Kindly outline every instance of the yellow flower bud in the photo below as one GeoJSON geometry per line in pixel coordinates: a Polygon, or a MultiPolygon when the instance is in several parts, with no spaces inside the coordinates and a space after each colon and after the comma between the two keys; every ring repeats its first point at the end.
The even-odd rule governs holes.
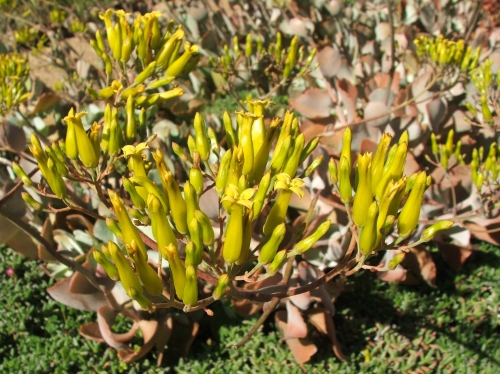
{"type": "Polygon", "coordinates": [[[285,248],[277,253],[272,261],[269,265],[266,270],[266,274],[270,276],[274,275],[278,270],[286,259],[287,257],[287,252],[285,248]]]}
{"type": "Polygon", "coordinates": [[[297,171],[301,154],[304,147],[305,139],[304,134],[300,134],[295,138],[293,152],[286,162],[282,172],[287,174],[291,177],[294,177],[297,171]]]}
{"type": "Polygon", "coordinates": [[[260,118],[252,113],[246,112],[241,111],[236,113],[243,117],[242,124],[240,128],[241,131],[239,141],[239,145],[242,147],[244,155],[244,162],[242,172],[246,176],[252,172],[254,163],[254,148],[252,136],[252,128],[255,120],[260,118]]]}
{"type": "Polygon", "coordinates": [[[36,210],[40,210],[42,209],[42,205],[32,197],[29,193],[25,192],[21,192],[21,196],[23,200],[24,201],[34,209],[36,210]]]}
{"type": "Polygon", "coordinates": [[[363,255],[368,256],[378,245],[377,241],[378,235],[377,225],[378,211],[378,205],[374,200],[368,209],[367,218],[365,224],[361,230],[358,246],[360,250],[363,255]]]}
{"type": "Polygon", "coordinates": [[[124,243],[131,245],[132,241],[136,241],[135,242],[144,257],[147,257],[147,254],[145,245],[141,238],[137,228],[132,222],[127,212],[122,200],[119,198],[115,191],[111,190],[107,190],[112,204],[114,208],[114,211],[119,223],[123,237],[124,243]]]}
{"type": "Polygon", "coordinates": [[[144,296],[142,287],[139,279],[130,266],[130,265],[120,248],[113,242],[109,240],[108,245],[108,249],[111,257],[117,269],[120,280],[128,296],[135,300],[145,309],[151,309],[151,301],[144,296]]]}
{"type": "Polygon", "coordinates": [[[352,200],[352,190],[350,178],[351,169],[350,164],[348,159],[345,156],[341,158],[339,167],[338,178],[339,190],[341,201],[345,204],[349,204],[352,200]]]}
{"type": "Polygon", "coordinates": [[[187,213],[187,208],[186,203],[182,196],[178,185],[173,176],[172,172],[168,171],[162,174],[162,179],[165,187],[166,187],[168,195],[168,199],[171,210],[172,217],[176,227],[177,231],[182,234],[188,234],[187,213]]]}
{"type": "Polygon", "coordinates": [[[273,175],[274,175],[280,172],[283,167],[284,163],[285,164],[292,140],[292,138],[289,134],[283,141],[279,150],[280,151],[278,151],[278,147],[275,148],[275,152],[272,159],[275,159],[271,161],[271,171],[273,175]],[[277,156],[275,158],[274,155],[275,155],[277,156]],[[278,154],[275,153],[279,152],[278,154]]]}
{"type": "Polygon", "coordinates": [[[426,228],[423,232],[420,238],[420,241],[427,242],[431,240],[438,232],[442,231],[447,230],[453,226],[455,222],[447,220],[445,220],[436,223],[426,228]]]}
{"type": "Polygon", "coordinates": [[[413,232],[417,226],[424,192],[425,192],[427,176],[425,172],[421,172],[417,177],[405,204],[402,209],[398,219],[398,227],[399,237],[403,240],[409,237],[413,232]]]}
{"type": "Polygon", "coordinates": [[[232,158],[232,152],[230,148],[222,157],[220,163],[218,171],[216,178],[216,191],[220,198],[223,195],[226,187],[226,183],[228,178],[229,172],[230,163],[232,158]]]}
{"type": "Polygon", "coordinates": [[[352,164],[351,159],[351,149],[352,137],[352,133],[349,127],[347,127],[344,132],[343,135],[342,150],[341,148],[340,160],[344,159],[345,157],[347,161],[350,169],[352,164]]]}
{"type": "Polygon", "coordinates": [[[253,231],[253,224],[252,226],[253,218],[253,209],[244,209],[243,223],[242,246],[240,254],[236,262],[237,265],[242,265],[247,261],[250,251],[250,247],[253,231]]]}
{"type": "Polygon", "coordinates": [[[258,259],[259,263],[266,264],[273,260],[277,252],[278,248],[284,237],[286,233],[286,227],[284,223],[281,223],[274,228],[271,235],[264,244],[261,249],[259,255],[258,259]]]}
{"type": "Polygon", "coordinates": [[[201,160],[207,161],[210,155],[210,145],[204,121],[201,115],[197,112],[194,119],[195,137],[196,150],[199,152],[201,160]]]}
{"type": "Polygon", "coordinates": [[[129,254],[135,265],[136,270],[140,280],[143,285],[148,293],[153,296],[158,296],[162,294],[163,290],[163,284],[161,280],[151,266],[147,263],[147,254],[144,258],[134,240],[130,245],[126,244],[127,251],[129,254]]]}
{"type": "Polygon", "coordinates": [[[83,127],[81,119],[87,112],[82,112],[75,114],[74,113],[73,109],[71,109],[67,117],[62,120],[67,123],[68,127],[66,142],[66,153],[70,159],[76,159],[78,154],[84,166],[89,168],[93,168],[97,166],[99,159],[98,154],[96,154],[91,142],[83,127]]]}
{"type": "Polygon", "coordinates": [[[32,186],[33,182],[31,180],[18,163],[14,162],[12,162],[12,167],[14,172],[21,180],[24,185],[28,187],[32,186]]]}
{"type": "Polygon", "coordinates": [[[291,257],[302,254],[312,248],[313,245],[322,237],[327,233],[331,225],[331,220],[327,220],[319,225],[315,232],[310,235],[296,244],[293,249],[288,255],[288,257],[291,257]]]}
{"type": "Polygon", "coordinates": [[[319,137],[316,137],[309,141],[302,151],[300,157],[299,161],[299,165],[303,163],[307,158],[316,148],[319,143],[320,139],[319,137]]]}
{"type": "Polygon", "coordinates": [[[184,290],[184,294],[183,301],[186,306],[190,306],[196,304],[198,300],[198,290],[197,273],[196,266],[190,265],[186,267],[186,281],[184,290]]]}
{"type": "Polygon", "coordinates": [[[253,219],[255,220],[260,214],[264,205],[265,200],[268,192],[271,180],[271,175],[268,171],[262,178],[259,184],[257,191],[254,196],[253,201],[253,219]]]}
{"type": "Polygon", "coordinates": [[[367,211],[366,207],[370,205],[373,200],[373,197],[371,187],[371,163],[372,153],[366,153],[363,155],[358,154],[357,170],[358,182],[356,193],[354,197],[352,216],[355,224],[360,227],[365,226],[367,211]]]}
{"type": "MultiPolygon", "coordinates": [[[[317,168],[319,167],[323,160],[323,155],[321,155],[314,159],[313,161],[306,169],[304,173],[305,178],[306,177],[310,177],[317,168]]],[[[370,193],[371,195],[371,190],[370,193]]]]}
{"type": "Polygon", "coordinates": [[[145,202],[143,199],[138,193],[135,187],[131,181],[125,177],[122,178],[122,183],[125,189],[129,194],[132,201],[133,205],[139,209],[143,210],[145,206],[145,202]]]}
{"type": "Polygon", "coordinates": [[[230,279],[228,275],[229,274],[223,274],[218,278],[218,283],[216,287],[213,292],[213,297],[215,300],[219,300],[224,294],[229,284],[230,279]]]}
{"type": "Polygon", "coordinates": [[[214,244],[214,231],[210,220],[208,216],[203,212],[199,210],[194,211],[194,216],[199,223],[201,227],[202,235],[202,240],[204,245],[211,246],[214,244]]]}
{"type": "Polygon", "coordinates": [[[244,207],[239,204],[232,204],[230,210],[230,214],[228,222],[226,227],[224,244],[223,251],[223,256],[226,262],[233,263],[237,261],[240,256],[242,247],[243,231],[243,211],[244,207]]]}
{"type": "Polygon", "coordinates": [[[184,49],[185,47],[184,53],[169,65],[166,71],[167,76],[177,77],[182,71],[192,56],[198,55],[198,45],[192,45],[188,42],[184,42],[184,49]]]}
{"type": "Polygon", "coordinates": [[[338,181],[338,175],[337,164],[334,158],[332,157],[329,162],[328,164],[328,168],[330,177],[330,182],[333,184],[331,185],[336,185],[338,181]]]}
{"type": "Polygon", "coordinates": [[[376,191],[376,195],[377,201],[381,202],[381,198],[387,186],[391,180],[397,180],[401,178],[404,171],[404,167],[406,159],[407,153],[408,143],[404,142],[398,144],[393,158],[390,162],[388,168],[384,173],[377,186],[376,191]]]}
{"type": "Polygon", "coordinates": [[[372,161],[372,165],[371,170],[372,176],[371,180],[372,186],[372,194],[375,195],[377,190],[377,186],[380,181],[383,174],[384,166],[386,158],[392,138],[391,134],[384,133],[381,139],[378,144],[377,149],[372,161]]]}
{"type": "Polygon", "coordinates": [[[238,144],[238,142],[233,128],[232,121],[231,117],[227,111],[225,111],[223,115],[223,122],[225,130],[227,146],[229,150],[233,148],[234,146],[238,144]]]}
{"type": "Polygon", "coordinates": [[[395,270],[398,265],[403,261],[405,257],[405,253],[404,252],[400,252],[395,255],[394,258],[387,263],[387,268],[390,270],[395,270]]]}
{"type": "Polygon", "coordinates": [[[177,247],[172,244],[170,244],[162,248],[162,253],[165,253],[168,260],[174,286],[176,294],[178,299],[182,300],[184,295],[184,290],[186,282],[186,270],[184,265],[181,261],[179,257],[177,247]]]}
{"type": "Polygon", "coordinates": [[[116,281],[119,280],[119,274],[117,269],[115,265],[110,261],[99,251],[95,249],[92,250],[92,251],[94,259],[95,259],[97,263],[101,265],[103,267],[107,274],[111,279],[116,281]]]}

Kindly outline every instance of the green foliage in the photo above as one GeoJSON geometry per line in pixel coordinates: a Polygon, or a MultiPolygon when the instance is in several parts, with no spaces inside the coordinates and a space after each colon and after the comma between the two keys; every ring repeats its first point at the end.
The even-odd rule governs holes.
{"type": "MultiPolygon", "coordinates": [[[[339,337],[351,362],[343,363],[333,356],[326,339],[316,336],[315,340],[320,343],[321,350],[305,368],[309,373],[344,372],[394,373],[428,369],[432,372],[471,372],[494,373],[500,371],[500,363],[494,353],[500,351],[498,312],[500,301],[497,284],[500,280],[500,248],[485,245],[458,275],[445,266],[440,267],[437,290],[424,286],[417,288],[374,281],[373,274],[366,272],[356,274],[352,279],[356,293],[363,293],[363,298],[350,293],[343,294],[336,304],[338,312],[335,321],[339,337]]],[[[82,312],[64,306],[52,300],[44,290],[53,282],[41,273],[36,262],[27,260],[7,248],[3,248],[0,255],[1,292],[0,303],[5,308],[0,319],[0,371],[11,373],[41,372],[60,373],[138,373],[142,372],[161,373],[208,373],[235,372],[302,373],[300,367],[293,362],[293,357],[274,329],[267,325],[237,352],[231,348],[253,325],[254,319],[243,321],[220,316],[211,329],[206,319],[202,321],[202,331],[187,360],[171,357],[169,348],[166,353],[169,367],[154,368],[155,355],[150,354],[138,363],[128,365],[120,363],[114,351],[101,344],[87,340],[77,334],[78,325],[94,320],[94,313],[82,312]],[[5,274],[10,267],[15,271],[11,278],[5,274]],[[222,324],[218,330],[213,330],[217,324],[222,324]]],[[[225,313],[218,303],[216,317],[225,313]]],[[[114,328],[119,331],[123,321],[115,324],[114,328]]],[[[440,256],[433,256],[439,266],[440,256]]]]}

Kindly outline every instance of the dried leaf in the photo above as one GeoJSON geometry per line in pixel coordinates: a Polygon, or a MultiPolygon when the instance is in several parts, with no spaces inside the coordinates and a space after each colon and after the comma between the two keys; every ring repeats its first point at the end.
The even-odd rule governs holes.
{"type": "MultiPolygon", "coordinates": [[[[130,354],[129,355],[128,350],[119,350],[118,355],[122,361],[126,363],[130,363],[136,361],[146,355],[155,345],[156,339],[156,335],[158,331],[158,321],[152,320],[140,320],[137,324],[142,332],[144,342],[140,349],[130,354]]],[[[133,330],[131,329],[129,333],[133,330]]]]}
{"type": "MultiPolygon", "coordinates": [[[[293,339],[286,339],[286,342],[294,357],[297,363],[302,364],[308,362],[311,358],[317,351],[317,347],[307,339],[291,338],[293,339]]],[[[287,313],[282,310],[275,313],[275,318],[276,322],[279,328],[284,335],[287,327],[286,318],[287,313]]]]}
{"type": "Polygon", "coordinates": [[[57,104],[60,99],[58,95],[54,93],[50,92],[46,92],[46,93],[41,94],[34,108],[31,113],[31,115],[33,115],[47,111],[57,104]]]}
{"type": "Polygon", "coordinates": [[[348,122],[354,121],[357,116],[356,113],[356,103],[358,92],[355,86],[346,79],[342,78],[337,81],[337,87],[338,93],[343,105],[347,112],[347,118],[348,122]]]}
{"type": "Polygon", "coordinates": [[[306,117],[313,119],[324,118],[328,117],[330,113],[332,102],[330,97],[325,91],[318,88],[310,88],[301,95],[290,100],[290,106],[299,112],[306,117]]]}
{"type": "Polygon", "coordinates": [[[74,294],[69,291],[71,280],[69,277],[58,282],[51,287],[47,289],[47,291],[53,299],[63,304],[76,309],[91,311],[98,311],[101,307],[109,305],[102,292],[98,292],[90,294],[74,294]]]}
{"type": "Polygon", "coordinates": [[[410,248],[410,252],[406,254],[405,258],[402,263],[402,265],[415,275],[422,278],[424,281],[432,287],[436,287],[435,280],[436,282],[436,266],[433,260],[431,255],[425,248],[421,247],[414,247],[410,248]]]}
{"type": "Polygon", "coordinates": [[[309,291],[307,292],[292,296],[289,298],[292,303],[300,309],[302,310],[306,310],[308,309],[311,302],[311,294],[309,291]]]}
{"type": "Polygon", "coordinates": [[[335,324],[332,316],[328,310],[321,308],[314,308],[308,312],[308,319],[310,323],[318,329],[322,334],[327,335],[330,339],[332,343],[334,352],[337,357],[338,358],[343,361],[347,361],[348,359],[342,351],[342,347],[336,336],[335,324]]]}
{"type": "Polygon", "coordinates": [[[79,329],[79,333],[84,337],[89,340],[96,341],[96,342],[105,343],[105,341],[100,331],[99,326],[97,323],[93,322],[88,322],[88,323],[81,325],[79,329]]]}
{"type": "Polygon", "coordinates": [[[4,217],[0,215],[0,243],[4,243],[13,249],[17,252],[28,258],[33,260],[37,258],[37,245],[30,236],[16,226],[10,221],[4,217]]]}
{"type": "Polygon", "coordinates": [[[474,249],[470,243],[467,247],[463,247],[450,243],[446,243],[442,241],[434,240],[434,242],[443,258],[450,267],[456,271],[460,270],[465,262],[471,255],[474,249]]]}
{"type": "Polygon", "coordinates": [[[369,126],[380,127],[385,127],[389,121],[391,115],[387,114],[389,110],[388,106],[384,102],[376,101],[371,101],[366,104],[364,111],[364,116],[365,120],[373,118],[373,120],[367,120],[365,124],[369,126]]]}
{"type": "Polygon", "coordinates": [[[307,337],[307,327],[303,319],[299,309],[295,306],[293,304],[289,299],[286,304],[287,313],[286,328],[284,332],[284,339],[303,338],[307,337]]]}
{"type": "MultiPolygon", "coordinates": [[[[92,294],[101,291],[96,289],[84,275],[79,272],[75,272],[71,277],[69,288],[69,292],[76,294],[92,294]]],[[[81,265],[92,273],[92,266],[88,260],[81,265]]],[[[88,252],[89,254],[92,252],[88,252]]]]}
{"type": "Polygon", "coordinates": [[[338,48],[329,46],[324,47],[319,53],[317,57],[319,65],[321,72],[325,78],[331,78],[335,76],[339,71],[342,65],[342,61],[340,53],[338,48]]]}

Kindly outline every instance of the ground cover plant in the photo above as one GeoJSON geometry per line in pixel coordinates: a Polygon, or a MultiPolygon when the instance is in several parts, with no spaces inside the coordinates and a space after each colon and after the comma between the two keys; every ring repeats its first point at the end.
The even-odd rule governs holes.
{"type": "MultiPolygon", "coordinates": [[[[138,361],[155,351],[158,366],[163,364],[166,349],[175,340],[179,356],[185,356],[208,319],[212,330],[226,313],[248,317],[259,312],[250,329],[230,346],[236,350],[249,343],[270,316],[297,363],[304,364],[318,355],[317,335],[325,336],[338,360],[348,360],[335,320],[341,299],[350,293],[357,272],[370,272],[385,281],[438,287],[439,262],[458,271],[477,248],[474,237],[498,246],[498,88],[500,84],[497,9],[488,2],[441,2],[394,4],[390,2],[239,3],[157,2],[125,4],[105,10],[95,6],[85,15],[76,8],[53,4],[44,9],[22,1],[17,4],[3,3],[7,39],[0,54],[2,141],[1,241],[26,256],[44,261],[43,270],[57,281],[46,290],[55,300],[72,308],[97,312],[94,321],[82,323],[78,330],[83,337],[110,346],[125,365],[138,361]],[[441,257],[437,262],[430,248],[436,248],[441,257]]],[[[388,360],[394,371],[400,363],[388,360]]]]}

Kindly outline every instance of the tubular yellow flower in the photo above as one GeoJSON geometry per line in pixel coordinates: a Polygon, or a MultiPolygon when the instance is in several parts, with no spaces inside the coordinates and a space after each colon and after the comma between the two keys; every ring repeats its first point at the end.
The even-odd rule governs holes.
{"type": "Polygon", "coordinates": [[[213,297],[215,300],[219,300],[224,294],[229,284],[230,279],[228,275],[229,274],[223,274],[218,278],[218,283],[216,287],[213,292],[213,297]]]}
{"type": "Polygon", "coordinates": [[[287,257],[287,252],[285,248],[277,253],[272,261],[269,265],[266,270],[266,274],[270,276],[274,275],[278,270],[286,259],[287,257]]]}
{"type": "Polygon", "coordinates": [[[271,171],[273,175],[274,175],[280,172],[283,167],[284,163],[285,164],[289,149],[292,142],[292,138],[289,134],[283,141],[281,144],[280,150],[278,152],[278,147],[275,148],[275,154],[274,152],[273,158],[271,162],[271,171]]]}
{"type": "Polygon", "coordinates": [[[145,191],[145,195],[146,197],[145,202],[148,198],[148,194],[152,194],[158,198],[162,205],[164,210],[167,211],[169,210],[169,203],[167,198],[157,185],[147,177],[141,177],[135,176],[130,178],[130,181],[135,185],[138,192],[140,195],[140,191],[145,191]],[[143,190],[139,190],[140,187],[143,190]]]}
{"type": "Polygon", "coordinates": [[[260,251],[258,259],[259,263],[266,264],[273,260],[277,252],[278,248],[284,237],[286,233],[286,227],[283,222],[275,227],[271,235],[264,244],[260,251]]]}
{"type": "Polygon", "coordinates": [[[115,265],[104,256],[101,252],[94,248],[92,251],[93,256],[97,263],[101,265],[103,267],[107,274],[111,279],[116,281],[119,280],[119,274],[117,269],[115,265]]]}
{"type": "Polygon", "coordinates": [[[227,146],[228,150],[232,149],[234,146],[238,144],[237,138],[233,128],[232,121],[231,117],[227,111],[225,111],[223,115],[223,122],[225,130],[227,146]]]}
{"type": "Polygon", "coordinates": [[[286,162],[282,172],[287,174],[291,177],[294,177],[297,171],[299,164],[300,156],[304,147],[305,137],[304,139],[304,134],[299,134],[295,139],[294,144],[294,148],[293,152],[286,162]]]}
{"type": "Polygon", "coordinates": [[[163,250],[169,245],[173,245],[177,251],[177,240],[173,231],[167,218],[166,213],[159,199],[153,194],[148,194],[147,207],[151,218],[152,224],[152,228],[153,234],[157,242],[159,250],[164,258],[168,260],[167,255],[163,250]]]}
{"type": "Polygon", "coordinates": [[[373,200],[373,197],[371,189],[371,169],[372,153],[366,153],[363,155],[358,154],[357,170],[358,180],[358,184],[354,198],[352,216],[355,224],[360,227],[364,226],[365,222],[366,222],[367,208],[373,200]]]}
{"type": "Polygon", "coordinates": [[[175,33],[171,35],[169,39],[162,45],[156,56],[156,60],[158,67],[162,68],[166,68],[169,62],[171,56],[173,55],[177,45],[180,45],[185,35],[185,33],[182,29],[178,29],[175,33]]]}
{"type": "Polygon", "coordinates": [[[249,209],[244,209],[243,224],[242,248],[239,257],[236,262],[237,265],[241,265],[245,263],[248,257],[250,250],[251,238],[252,240],[253,226],[252,224],[253,220],[253,210],[249,209]]]}
{"type": "Polygon", "coordinates": [[[425,192],[427,176],[425,172],[421,172],[417,177],[406,202],[402,209],[398,219],[398,227],[399,237],[403,240],[409,237],[413,232],[417,226],[424,192],[425,192]]]}
{"type": "Polygon", "coordinates": [[[151,266],[149,266],[147,257],[143,257],[135,241],[132,241],[131,245],[126,245],[127,251],[129,254],[135,265],[135,268],[142,284],[145,288],[148,293],[153,296],[158,296],[162,294],[163,290],[163,285],[161,280],[151,266]]]}
{"type": "Polygon", "coordinates": [[[93,168],[97,166],[99,159],[98,154],[96,154],[91,142],[83,127],[81,119],[87,112],[82,112],[75,114],[74,113],[73,109],[71,109],[67,116],[63,120],[68,126],[66,141],[66,153],[69,158],[75,159],[79,156],[84,166],[89,168],[93,168]]]}
{"type": "Polygon", "coordinates": [[[233,263],[237,261],[240,256],[242,247],[243,237],[243,213],[244,207],[239,204],[232,204],[230,210],[230,214],[227,226],[226,225],[225,236],[223,251],[223,256],[226,262],[233,263]]]}
{"type": "Polygon", "coordinates": [[[338,174],[339,186],[339,190],[341,201],[345,204],[349,204],[352,200],[352,190],[350,178],[351,169],[349,161],[346,157],[342,157],[340,161],[338,174]]]}
{"type": "Polygon", "coordinates": [[[135,187],[131,181],[127,178],[126,177],[122,177],[122,182],[123,186],[125,189],[129,194],[133,204],[135,207],[142,210],[145,206],[145,202],[141,196],[138,193],[135,187]]]}
{"type": "Polygon", "coordinates": [[[348,163],[349,167],[350,168],[352,164],[351,159],[351,149],[352,137],[352,133],[349,127],[347,127],[344,132],[343,135],[342,150],[341,148],[340,160],[345,157],[348,163]]]}
{"type": "Polygon", "coordinates": [[[196,304],[198,300],[198,293],[197,270],[195,266],[191,265],[186,267],[186,281],[184,290],[184,294],[183,301],[186,306],[190,306],[196,304]]]}
{"type": "Polygon", "coordinates": [[[138,230],[131,220],[122,201],[118,196],[115,191],[108,189],[108,193],[112,204],[114,208],[114,211],[119,223],[123,237],[124,243],[131,245],[134,240],[144,257],[147,257],[146,247],[139,234],[138,230]]]}
{"type": "MultiPolygon", "coordinates": [[[[249,112],[240,111],[236,113],[243,117],[241,126],[240,130],[239,146],[243,148],[244,160],[242,172],[245,176],[252,172],[254,164],[254,155],[253,134],[252,134],[254,122],[260,117],[249,112]]],[[[260,140],[260,135],[258,135],[256,130],[256,135],[261,143],[261,145],[264,139],[260,140]]]]}
{"type": "Polygon", "coordinates": [[[199,153],[201,160],[207,161],[210,155],[210,144],[204,120],[198,111],[195,116],[194,123],[195,135],[195,139],[196,149],[199,153]]]}
{"type": "Polygon", "coordinates": [[[188,234],[187,213],[187,208],[186,203],[181,193],[178,185],[173,176],[172,172],[168,171],[162,174],[162,179],[165,187],[167,191],[169,204],[171,209],[171,214],[176,227],[177,231],[182,234],[188,234]]]}
{"type": "Polygon", "coordinates": [[[405,142],[401,142],[403,143],[398,144],[392,161],[390,163],[387,170],[384,173],[378,183],[376,190],[376,198],[379,203],[390,180],[397,180],[401,178],[404,171],[404,167],[406,159],[407,153],[408,144],[405,142]]]}
{"type": "Polygon", "coordinates": [[[454,225],[454,221],[444,220],[439,222],[438,222],[426,228],[423,232],[420,238],[420,241],[427,242],[431,240],[438,232],[446,230],[450,228],[454,225]]]}
{"type": "Polygon", "coordinates": [[[392,134],[384,133],[381,139],[378,144],[377,149],[372,161],[372,165],[371,170],[372,176],[371,180],[372,186],[372,194],[375,195],[377,190],[377,186],[380,181],[383,174],[384,166],[386,158],[392,138],[392,134]]]}
{"type": "Polygon", "coordinates": [[[305,183],[304,181],[298,178],[292,180],[287,173],[281,173],[276,176],[276,180],[274,187],[275,190],[281,190],[265,222],[263,230],[265,236],[271,235],[275,228],[280,224],[284,222],[292,194],[293,193],[297,194],[301,199],[303,195],[301,188],[305,183]]]}
{"type": "Polygon", "coordinates": [[[107,249],[108,249],[111,257],[117,269],[120,280],[128,296],[135,300],[145,309],[151,309],[151,301],[144,296],[142,287],[138,277],[131,268],[129,263],[120,249],[114,242],[110,241],[109,240],[107,249]]]}
{"type": "Polygon", "coordinates": [[[37,201],[28,193],[23,191],[22,193],[21,191],[21,196],[24,202],[25,202],[29,205],[34,209],[36,210],[40,210],[42,209],[42,205],[37,201]]]}
{"type": "Polygon", "coordinates": [[[232,157],[232,151],[230,148],[222,157],[220,163],[216,179],[216,191],[220,198],[224,193],[229,173],[229,169],[232,157]]]}
{"type": "Polygon", "coordinates": [[[251,134],[254,154],[254,158],[256,157],[265,140],[266,136],[264,121],[264,116],[265,108],[269,105],[274,103],[270,100],[253,100],[245,102],[250,105],[251,103],[253,115],[257,116],[254,121],[251,128],[251,134]]]}
{"type": "Polygon", "coordinates": [[[181,261],[179,257],[177,247],[172,244],[169,244],[163,248],[162,253],[165,253],[167,257],[173,281],[176,294],[179,300],[182,300],[184,295],[184,290],[186,282],[186,270],[184,265],[181,261]]]}
{"type": "Polygon", "coordinates": [[[171,62],[166,71],[167,76],[177,77],[182,71],[190,59],[194,56],[198,54],[198,45],[192,45],[188,42],[184,42],[184,53],[175,60],[176,61],[171,62]]]}
{"type": "Polygon", "coordinates": [[[269,159],[269,155],[280,124],[280,118],[274,118],[271,123],[268,130],[265,135],[264,140],[258,151],[254,160],[254,169],[252,173],[252,179],[254,183],[258,183],[261,179],[264,173],[269,159]]]}
{"type": "Polygon", "coordinates": [[[316,137],[309,141],[302,151],[300,157],[299,161],[299,165],[303,163],[307,158],[316,148],[319,143],[320,139],[319,137],[316,137]]]}
{"type": "Polygon", "coordinates": [[[202,173],[200,169],[196,167],[191,167],[189,173],[189,180],[191,184],[195,189],[198,198],[202,195],[204,188],[204,179],[202,173]]]}
{"type": "Polygon", "coordinates": [[[199,223],[201,227],[203,244],[208,246],[212,246],[214,243],[214,231],[211,223],[209,218],[205,213],[200,210],[195,210],[194,215],[194,216],[199,223]]]}
{"type": "Polygon", "coordinates": [[[196,218],[193,213],[193,217],[188,226],[191,241],[194,245],[194,253],[193,260],[192,264],[198,266],[202,261],[203,250],[204,248],[202,234],[203,236],[202,228],[200,224],[196,218]]]}
{"type": "Polygon", "coordinates": [[[362,254],[366,256],[370,254],[378,245],[377,241],[378,235],[377,226],[378,210],[378,206],[375,201],[368,207],[367,219],[365,224],[361,230],[358,246],[362,254]]]}
{"type": "Polygon", "coordinates": [[[262,210],[269,188],[271,180],[271,174],[268,172],[262,177],[258,187],[257,191],[254,196],[253,203],[253,219],[255,220],[260,214],[262,210]]]}
{"type": "Polygon", "coordinates": [[[293,249],[288,255],[288,257],[292,257],[297,255],[302,254],[312,248],[312,247],[320,238],[326,234],[329,229],[331,225],[331,220],[327,220],[320,225],[319,225],[315,232],[310,235],[296,244],[293,249]]]}
{"type": "Polygon", "coordinates": [[[12,167],[14,172],[21,180],[24,185],[28,187],[32,186],[33,182],[31,180],[18,163],[14,162],[12,162],[12,167]]]}

